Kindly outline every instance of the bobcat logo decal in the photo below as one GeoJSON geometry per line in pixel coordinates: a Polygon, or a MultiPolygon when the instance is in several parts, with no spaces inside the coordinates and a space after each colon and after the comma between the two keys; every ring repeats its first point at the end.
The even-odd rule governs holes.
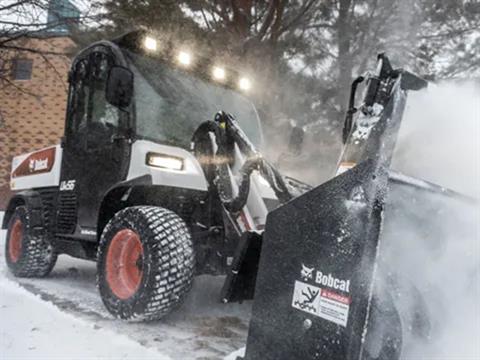
{"type": "Polygon", "coordinates": [[[314,268],[312,268],[306,267],[302,262],[301,277],[304,281],[305,281],[313,279],[313,276],[314,268]]]}

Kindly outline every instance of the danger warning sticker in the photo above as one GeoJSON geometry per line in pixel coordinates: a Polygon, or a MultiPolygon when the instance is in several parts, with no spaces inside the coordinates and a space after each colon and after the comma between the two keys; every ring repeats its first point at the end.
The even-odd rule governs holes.
{"type": "Polygon", "coordinates": [[[337,324],[346,327],[348,318],[349,309],[351,301],[350,297],[339,294],[330,290],[324,289],[298,281],[295,282],[294,292],[292,302],[292,307],[319,317],[337,324]]]}

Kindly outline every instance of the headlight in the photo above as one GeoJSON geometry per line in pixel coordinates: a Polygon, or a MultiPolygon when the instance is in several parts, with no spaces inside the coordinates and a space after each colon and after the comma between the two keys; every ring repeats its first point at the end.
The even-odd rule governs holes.
{"type": "Polygon", "coordinates": [[[155,153],[148,153],[146,160],[147,165],[154,167],[163,168],[172,170],[176,170],[178,171],[183,170],[184,166],[184,159],[182,158],[168,155],[155,153]]]}
{"type": "Polygon", "coordinates": [[[157,42],[154,38],[147,36],[144,40],[144,45],[147,50],[156,51],[157,47],[157,42]]]}
{"type": "Polygon", "coordinates": [[[251,86],[251,83],[249,79],[244,77],[239,80],[239,84],[238,85],[240,89],[246,91],[250,90],[251,86]]]}
{"type": "Polygon", "coordinates": [[[188,66],[190,65],[192,61],[192,57],[190,53],[184,51],[180,51],[177,58],[178,61],[181,65],[188,66]]]}
{"type": "Polygon", "coordinates": [[[221,81],[225,79],[226,75],[225,69],[221,67],[214,67],[212,73],[214,79],[217,80],[221,81]]]}

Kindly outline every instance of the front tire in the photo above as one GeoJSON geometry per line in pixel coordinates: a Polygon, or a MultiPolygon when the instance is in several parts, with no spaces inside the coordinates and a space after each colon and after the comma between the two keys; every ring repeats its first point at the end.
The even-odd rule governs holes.
{"type": "Polygon", "coordinates": [[[34,229],[30,222],[31,216],[26,206],[20,206],[15,209],[14,213],[10,219],[7,234],[5,251],[6,263],[11,272],[17,277],[43,277],[49,274],[53,268],[57,260],[57,256],[49,240],[47,235],[43,229],[34,229]]]}
{"type": "Polygon", "coordinates": [[[173,212],[159,207],[147,206],[137,206],[123,209],[112,218],[103,231],[98,249],[97,276],[97,282],[102,299],[109,312],[119,318],[133,320],[156,320],[161,318],[181,303],[191,287],[193,279],[195,264],[194,252],[190,234],[185,222],[173,212]]]}

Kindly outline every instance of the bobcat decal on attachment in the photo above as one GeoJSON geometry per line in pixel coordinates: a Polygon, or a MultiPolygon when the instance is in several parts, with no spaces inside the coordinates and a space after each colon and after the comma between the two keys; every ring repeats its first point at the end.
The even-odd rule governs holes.
{"type": "Polygon", "coordinates": [[[306,267],[302,262],[301,277],[304,281],[313,279],[313,276],[314,268],[312,268],[306,267]]]}

